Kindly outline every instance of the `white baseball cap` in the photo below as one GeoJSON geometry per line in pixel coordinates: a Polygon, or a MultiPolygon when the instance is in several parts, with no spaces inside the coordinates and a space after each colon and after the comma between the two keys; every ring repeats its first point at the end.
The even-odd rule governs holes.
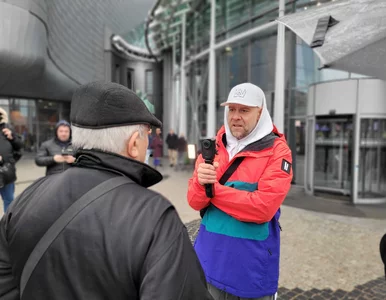
{"type": "Polygon", "coordinates": [[[219,105],[226,106],[230,104],[238,104],[253,107],[262,107],[264,101],[265,95],[263,91],[257,86],[253,84],[249,83],[242,83],[232,88],[229,94],[227,101],[219,105]]]}

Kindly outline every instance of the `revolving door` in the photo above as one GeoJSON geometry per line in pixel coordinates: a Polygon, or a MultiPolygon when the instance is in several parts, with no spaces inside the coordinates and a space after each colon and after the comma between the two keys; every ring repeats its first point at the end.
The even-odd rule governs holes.
{"type": "Polygon", "coordinates": [[[318,84],[310,87],[307,114],[306,129],[305,178],[304,186],[307,193],[312,194],[316,191],[348,196],[343,198],[349,199],[356,204],[373,204],[386,202],[386,100],[386,82],[372,79],[353,80],[318,84]]]}

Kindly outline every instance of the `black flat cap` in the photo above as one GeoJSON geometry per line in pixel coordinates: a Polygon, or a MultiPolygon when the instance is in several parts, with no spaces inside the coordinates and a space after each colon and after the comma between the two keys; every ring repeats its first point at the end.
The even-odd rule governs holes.
{"type": "Polygon", "coordinates": [[[106,82],[93,82],[81,86],[75,91],[72,98],[70,118],[72,125],[83,128],[100,129],[105,128],[139,124],[148,124],[157,127],[161,127],[162,123],[148,110],[144,102],[132,91],[126,87],[116,83],[106,82]]]}

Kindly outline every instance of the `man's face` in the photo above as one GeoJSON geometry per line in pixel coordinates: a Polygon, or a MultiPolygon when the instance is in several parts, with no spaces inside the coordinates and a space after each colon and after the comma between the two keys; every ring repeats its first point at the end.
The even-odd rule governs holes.
{"type": "Polygon", "coordinates": [[[171,128],[169,132],[172,136],[174,133],[173,128],[172,130],[171,128]]]}
{"type": "Polygon", "coordinates": [[[62,142],[65,142],[69,140],[70,136],[70,128],[67,126],[61,125],[63,126],[59,126],[57,130],[57,135],[58,139],[62,142]]]}
{"type": "Polygon", "coordinates": [[[233,136],[239,140],[247,136],[255,127],[260,118],[262,108],[256,107],[251,107],[238,104],[230,104],[229,107],[228,118],[227,116],[228,125],[233,136]]]}
{"type": "Polygon", "coordinates": [[[156,134],[159,135],[161,134],[161,129],[159,128],[156,129],[156,134]]]}

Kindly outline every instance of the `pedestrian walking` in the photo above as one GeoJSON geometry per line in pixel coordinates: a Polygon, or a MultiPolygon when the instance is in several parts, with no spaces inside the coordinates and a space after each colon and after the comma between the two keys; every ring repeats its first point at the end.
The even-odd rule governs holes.
{"type": "Polygon", "coordinates": [[[170,129],[166,139],[166,143],[168,147],[168,154],[170,166],[171,167],[175,166],[177,162],[177,157],[178,139],[178,135],[176,134],[175,133],[173,129],[170,129]]]}
{"type": "Polygon", "coordinates": [[[181,133],[178,140],[177,147],[178,153],[177,170],[183,170],[185,166],[186,155],[187,149],[187,142],[185,138],[184,134],[181,133]]]}
{"type": "Polygon", "coordinates": [[[151,148],[153,153],[153,162],[154,166],[156,169],[162,166],[161,157],[162,159],[163,149],[163,143],[161,134],[161,130],[160,128],[156,128],[156,135],[153,137],[152,144],[151,148]]]}

